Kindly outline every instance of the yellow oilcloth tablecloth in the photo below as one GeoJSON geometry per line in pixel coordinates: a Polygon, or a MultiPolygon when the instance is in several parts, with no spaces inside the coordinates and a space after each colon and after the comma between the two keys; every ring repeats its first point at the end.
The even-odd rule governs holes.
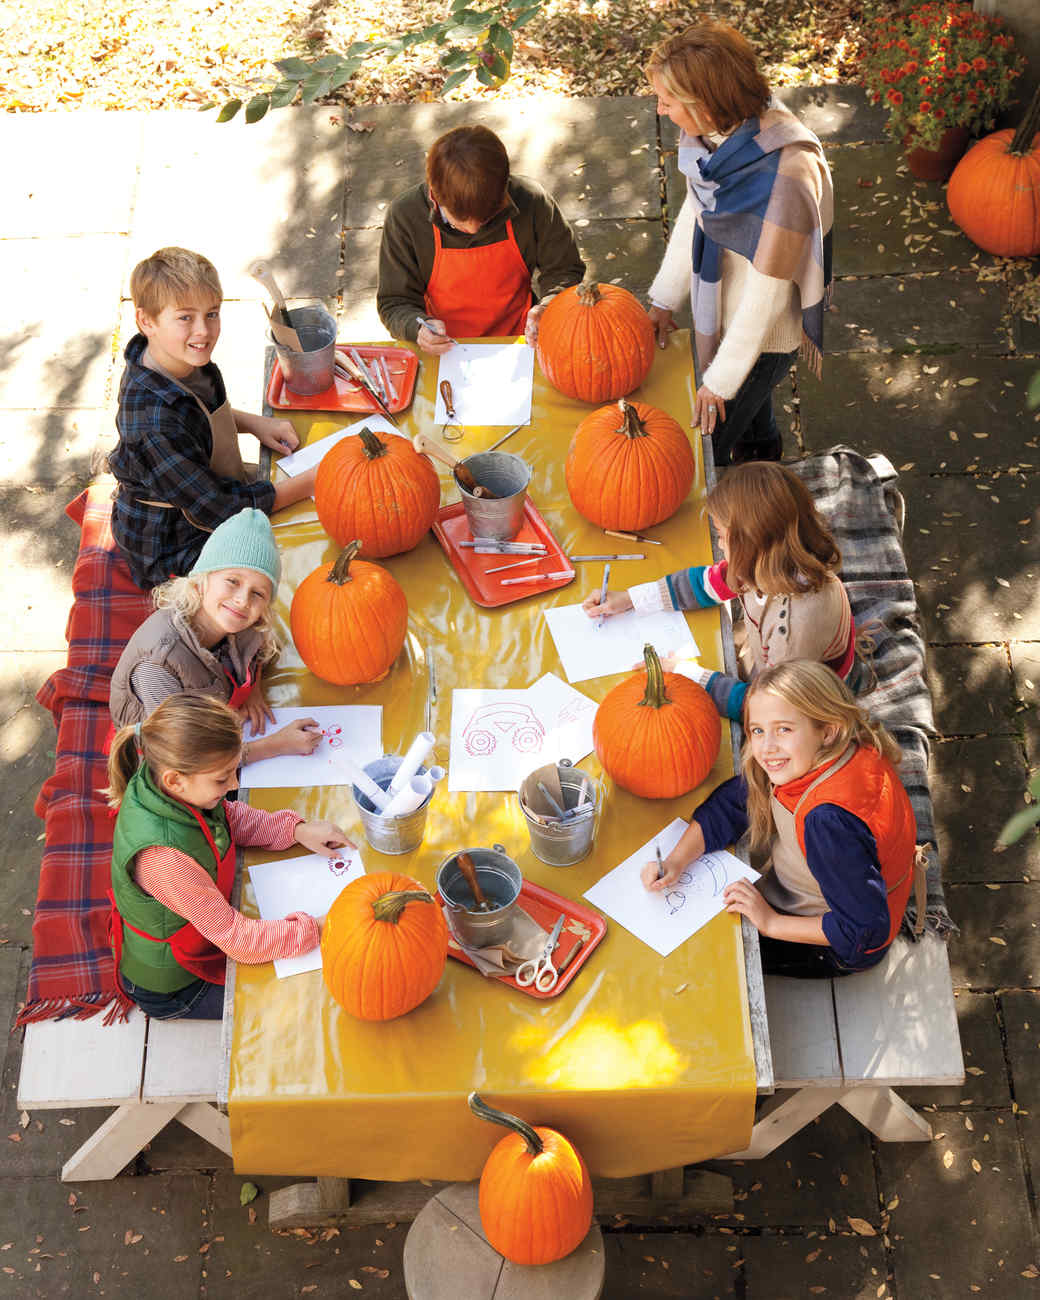
{"type": "MultiPolygon", "coordinates": [[[[271,964],[237,967],[229,1103],[235,1169],[241,1172],[388,1179],[472,1180],[501,1133],[470,1116],[465,1096],[475,1088],[492,1103],[563,1131],[578,1146],[594,1175],[621,1177],[694,1162],[747,1146],[753,1121],[755,1077],[739,918],[722,914],[665,959],[609,918],[607,935],[569,986],[557,998],[537,1001],[450,958],[438,988],[417,1010],[389,1023],[355,1021],[331,999],[318,971],[279,981],[271,964]]],[[[602,581],[602,565],[578,563],[572,584],[491,610],[473,604],[432,534],[411,552],[383,561],[404,588],[409,602],[409,633],[403,653],[384,682],[343,689],[319,681],[304,668],[288,637],[288,606],[297,584],[336,552],[307,501],[294,508],[294,522],[275,531],[285,558],[275,617],[284,651],[264,679],[273,705],[382,704],[385,752],[398,754],[425,725],[437,735],[436,761],[447,767],[453,687],[525,687],[550,669],[563,676],[542,612],[547,605],[579,602],[602,581]]],[[[249,801],[268,809],[293,807],[306,817],[335,819],[359,843],[367,871],[400,870],[433,888],[438,866],[458,848],[502,844],[528,879],[577,900],[582,893],[676,816],[687,816],[710,790],[734,771],[726,727],[723,748],[704,787],[676,800],[641,800],[606,782],[606,803],[593,853],[576,866],[554,869],[533,856],[516,793],[435,793],[420,849],[394,858],[368,847],[348,787],[255,791],[249,801]]],[[[577,514],[565,490],[564,463],[574,427],[591,408],[552,391],[536,367],[532,419],[506,446],[532,464],[531,497],[564,548],[577,553],[644,551],[646,560],[613,564],[612,587],[629,586],[711,558],[699,435],[690,434],[698,466],[695,485],[678,514],[652,531],[665,545],[649,547],[608,537],[577,514]]],[[[635,397],[669,411],[688,430],[692,422],[694,384],[687,333],[675,333],[635,397]]],[[[400,422],[403,430],[440,432],[432,423],[438,362],[424,357],[414,404],[400,422]]],[[[721,666],[720,615],[712,609],[688,616],[705,665],[721,666]]],[[[300,436],[311,442],[355,417],[293,415],[300,436]]],[[[469,428],[453,449],[462,457],[489,445],[504,428],[469,428]]],[[[579,682],[578,688],[599,701],[621,677],[579,682]]],[[[256,915],[248,877],[242,890],[244,911],[256,915]]],[[[443,501],[458,501],[458,491],[445,472],[443,501]]],[[[603,775],[595,755],[581,761],[584,770],[603,775]]]]}

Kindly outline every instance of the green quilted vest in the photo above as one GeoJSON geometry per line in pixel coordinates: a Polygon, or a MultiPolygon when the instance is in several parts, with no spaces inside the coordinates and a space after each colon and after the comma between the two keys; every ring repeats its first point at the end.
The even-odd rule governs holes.
{"type": "MultiPolygon", "coordinates": [[[[164,794],[153,781],[146,763],[141,764],[129,783],[122,799],[115,825],[111,866],[112,892],[120,915],[131,925],[159,939],[169,938],[187,922],[139,887],[130,871],[137,853],[151,846],[170,847],[185,853],[202,865],[216,882],[218,864],[198,822],[187,807],[164,794]]],[[[170,993],[186,986],[198,978],[178,964],[168,944],[145,939],[124,925],[120,972],[136,985],[157,993],[170,993]]],[[[218,852],[223,856],[230,844],[230,833],[222,801],[214,810],[199,810],[213,836],[218,852]]]]}

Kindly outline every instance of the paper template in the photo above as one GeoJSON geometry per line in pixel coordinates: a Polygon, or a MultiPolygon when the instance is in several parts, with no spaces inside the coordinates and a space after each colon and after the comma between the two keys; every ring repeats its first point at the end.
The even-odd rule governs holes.
{"type": "Polygon", "coordinates": [[[358,434],[362,428],[368,428],[381,435],[390,434],[402,437],[406,436],[385,417],[379,414],[372,414],[324,437],[280,459],[276,467],[291,478],[318,464],[328,451],[344,438],[358,434]]]}
{"type": "MultiPolygon", "coordinates": [[[[264,734],[268,735],[296,719],[313,718],[322,730],[322,740],[312,755],[284,755],[248,763],[242,768],[241,785],[247,789],[291,787],[296,788],[329,785],[351,785],[352,781],[339,760],[347,754],[356,763],[362,766],[382,756],[381,727],[382,706],[323,706],[310,708],[274,708],[275,722],[268,724],[264,734]]],[[[244,737],[246,741],[256,737],[247,723],[244,737]]]]}
{"type": "Polygon", "coordinates": [[[548,673],[531,687],[512,690],[457,689],[453,691],[449,783],[450,792],[515,790],[534,768],[566,757],[577,763],[592,750],[592,722],[597,704],[548,673]]]}
{"type": "MultiPolygon", "coordinates": [[[[360,853],[356,848],[346,850],[334,858],[313,854],[292,859],[254,864],[248,869],[261,918],[265,920],[279,920],[294,912],[303,912],[316,917],[324,916],[345,886],[365,873],[360,853]]],[[[317,947],[296,957],[275,959],[274,966],[277,977],[282,978],[321,968],[321,949],[317,947]]]]}
{"type": "Polygon", "coordinates": [[[439,362],[437,399],[434,420],[435,424],[455,423],[465,426],[510,426],[530,422],[531,414],[535,350],[521,341],[515,344],[458,344],[442,355],[439,362]],[[456,415],[453,420],[448,416],[440,386],[446,379],[451,385],[456,415]]]}
{"type": "Polygon", "coordinates": [[[544,614],[568,680],[574,682],[633,670],[633,666],[642,663],[644,645],[650,642],[661,657],[677,649],[694,657],[700,653],[683,614],[675,611],[643,615],[633,610],[605,619],[601,627],[587,615],[580,604],[545,609],[544,614]]]}
{"type": "Polygon", "coordinates": [[[725,850],[703,855],[683,870],[670,891],[654,893],[646,890],[639,876],[643,865],[655,859],[655,844],[665,857],[673,849],[689,824],[677,818],[617,867],[605,875],[585,893],[584,897],[663,957],[667,956],[723,910],[722,892],[731,881],[742,878],[752,881],[759,879],[758,873],[725,850]]]}

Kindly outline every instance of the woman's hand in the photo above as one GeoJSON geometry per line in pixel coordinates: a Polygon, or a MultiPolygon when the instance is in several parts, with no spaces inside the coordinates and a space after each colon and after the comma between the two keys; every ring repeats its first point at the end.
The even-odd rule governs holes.
{"type": "Polygon", "coordinates": [[[270,756],[281,755],[310,755],[315,751],[322,739],[320,724],[313,718],[296,719],[269,737],[270,756]]]}
{"type": "Polygon", "coordinates": [[[600,604],[599,592],[593,592],[583,601],[582,607],[588,618],[608,618],[632,609],[634,604],[627,592],[612,592],[608,594],[604,602],[600,604]]]}
{"type": "Polygon", "coordinates": [[[654,327],[657,340],[658,347],[664,349],[667,345],[669,335],[677,328],[674,322],[672,310],[660,307],[652,306],[647,309],[647,313],[654,327]]]}
{"type": "Polygon", "coordinates": [[[699,427],[703,433],[710,435],[714,433],[717,422],[725,422],[726,417],[725,402],[719,395],[703,385],[697,390],[695,408],[695,428],[699,427]]]}
{"type": "Polygon", "coordinates": [[[437,331],[432,330],[425,325],[420,326],[417,337],[417,344],[422,351],[434,355],[440,355],[451,349],[454,345],[454,340],[449,337],[443,321],[434,319],[429,322],[437,327],[437,331]]]}
{"type": "Polygon", "coordinates": [[[256,684],[239,711],[240,720],[244,723],[248,723],[254,737],[263,736],[268,722],[274,722],[274,716],[264,697],[262,686],[256,684]]]}
{"type": "Polygon", "coordinates": [[[757,888],[747,879],[739,879],[724,887],[723,898],[727,912],[736,913],[747,917],[759,933],[769,935],[771,926],[778,914],[766,901],[757,888]]]}
{"type": "Polygon", "coordinates": [[[253,416],[254,426],[253,431],[261,444],[280,454],[288,454],[299,448],[299,438],[290,420],[258,416],[253,416]]]}
{"type": "Polygon", "coordinates": [[[334,858],[344,848],[354,849],[356,847],[339,827],[332,823],[323,821],[299,822],[294,833],[295,841],[312,852],[334,858]]]}
{"type": "Polygon", "coordinates": [[[529,310],[526,320],[525,329],[525,341],[530,348],[536,346],[540,321],[546,307],[555,294],[551,294],[543,298],[529,310]]]}

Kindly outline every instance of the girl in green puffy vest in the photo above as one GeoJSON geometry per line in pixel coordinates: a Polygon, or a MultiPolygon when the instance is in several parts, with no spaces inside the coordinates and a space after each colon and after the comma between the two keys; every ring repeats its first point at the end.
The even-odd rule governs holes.
{"type": "Polygon", "coordinates": [[[221,1018],[226,957],[249,964],[298,955],[319,945],[322,918],[294,912],[280,921],[262,921],[245,917],[230,905],[237,845],[283,850],[297,843],[309,851],[334,858],[345,846],[353,847],[341,829],[329,822],[306,822],[290,809],[272,813],[224,799],[236,787],[242,747],[241,724],[228,706],[198,691],[168,696],[145,721],[117,732],[109,757],[109,802],[120,810],[115,824],[111,869],[112,939],[120,982],[131,1000],[155,1018],[221,1018]]]}

